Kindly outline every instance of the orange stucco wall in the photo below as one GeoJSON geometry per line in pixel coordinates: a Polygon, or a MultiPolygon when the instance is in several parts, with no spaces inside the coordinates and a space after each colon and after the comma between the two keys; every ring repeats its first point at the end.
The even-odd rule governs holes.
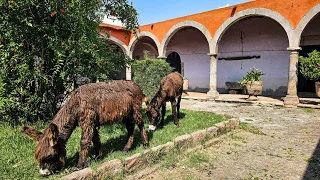
{"type": "Polygon", "coordinates": [[[126,34],[125,30],[124,30],[120,27],[116,27],[116,28],[112,26],[108,27],[107,26],[109,25],[104,24],[99,26],[103,29],[100,30],[101,34],[104,34],[106,32],[110,34],[110,36],[112,36],[116,38],[121,41],[128,46],[130,41],[130,36],[131,36],[130,34],[126,34]]]}
{"type": "MultiPolygon", "coordinates": [[[[142,26],[140,27],[141,31],[147,31],[153,33],[158,39],[161,43],[165,35],[169,30],[173,26],[178,23],[186,20],[198,22],[206,27],[209,31],[212,37],[214,36],[217,30],[230,16],[232,12],[233,6],[223,8],[205,12],[187,16],[155,23],[153,23],[153,30],[151,30],[151,24],[142,26]]],[[[234,6],[237,6],[235,13],[251,8],[264,8],[272,10],[277,12],[283,15],[291,23],[293,27],[296,27],[301,18],[312,8],[320,2],[320,0],[258,0],[240,4],[234,6]]]]}
{"type": "MultiPolygon", "coordinates": [[[[201,24],[207,28],[211,35],[212,38],[218,29],[231,15],[234,6],[236,6],[236,10],[235,13],[248,9],[253,8],[265,8],[279,13],[285,17],[292,25],[295,28],[301,19],[309,10],[315,6],[320,3],[320,0],[256,0],[248,2],[231,6],[230,7],[222,8],[200,13],[159,22],[141,26],[139,30],[149,32],[155,35],[161,44],[164,37],[169,30],[176,24],[187,20],[190,21],[195,21],[201,24]],[[151,30],[151,25],[154,27],[151,30]]],[[[122,41],[126,44],[129,45],[130,40],[135,36],[131,35],[130,39],[124,37],[124,31],[119,29],[109,28],[111,31],[111,35],[117,38],[122,41]]]]}

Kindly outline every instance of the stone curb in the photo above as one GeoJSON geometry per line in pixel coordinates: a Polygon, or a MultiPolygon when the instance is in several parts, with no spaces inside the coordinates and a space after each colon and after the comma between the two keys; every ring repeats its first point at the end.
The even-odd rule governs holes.
{"type": "Polygon", "coordinates": [[[94,171],[90,168],[86,168],[78,171],[76,171],[66,176],[62,177],[62,180],[86,180],[93,179],[94,175],[94,171]]]}
{"type": "Polygon", "coordinates": [[[143,152],[135,154],[127,158],[123,161],[116,159],[102,163],[98,168],[96,174],[92,169],[88,168],[78,171],[72,173],[61,178],[67,180],[82,179],[104,179],[105,176],[111,178],[120,175],[124,172],[129,173],[147,166],[151,163],[152,156],[158,157],[159,156],[163,156],[169,153],[175,148],[182,149],[190,149],[191,153],[194,149],[195,150],[203,147],[203,143],[206,146],[213,144],[215,144],[216,138],[217,136],[230,131],[239,127],[240,120],[236,118],[232,118],[232,119],[215,124],[215,126],[210,127],[203,130],[199,130],[190,134],[187,134],[174,138],[172,142],[168,142],[164,144],[143,151],[143,152]],[[207,139],[209,141],[204,143],[207,139]],[[193,149],[189,148],[193,147],[193,149]]]}

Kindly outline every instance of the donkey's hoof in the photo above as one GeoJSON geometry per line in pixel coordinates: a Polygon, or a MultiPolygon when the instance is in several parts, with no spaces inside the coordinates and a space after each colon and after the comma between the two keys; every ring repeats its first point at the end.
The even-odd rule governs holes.
{"type": "Polygon", "coordinates": [[[149,148],[149,143],[145,144],[143,144],[144,149],[145,148],[149,148]]]}
{"type": "Polygon", "coordinates": [[[86,162],[80,162],[82,163],[79,162],[77,166],[78,169],[83,169],[87,167],[88,167],[88,163],[86,162]]]}
{"type": "Polygon", "coordinates": [[[130,148],[125,147],[122,151],[122,152],[126,152],[130,151],[130,148]]]}

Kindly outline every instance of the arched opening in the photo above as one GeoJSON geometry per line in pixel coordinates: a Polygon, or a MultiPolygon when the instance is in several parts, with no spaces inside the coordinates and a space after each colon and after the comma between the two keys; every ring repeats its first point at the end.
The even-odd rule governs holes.
{"type": "Polygon", "coordinates": [[[268,17],[259,15],[252,15],[239,20],[233,24],[225,31],[217,45],[218,46],[217,79],[217,88],[220,93],[229,93],[228,89],[226,86],[226,82],[237,82],[243,78],[252,67],[258,68],[266,74],[262,76],[263,86],[263,95],[281,96],[285,96],[287,92],[289,61],[289,54],[287,50],[289,46],[289,42],[287,34],[283,27],[276,21],[268,17]]]}
{"type": "Polygon", "coordinates": [[[133,45],[132,50],[132,58],[136,60],[140,60],[144,59],[144,56],[145,52],[148,52],[148,57],[152,59],[156,59],[158,56],[158,49],[156,44],[150,37],[144,36],[137,39],[137,42],[133,45]]]}
{"type": "MultiPolygon", "coordinates": [[[[208,56],[209,50],[209,46],[208,41],[205,36],[201,31],[196,28],[188,26],[189,27],[184,27],[175,32],[171,37],[167,45],[164,50],[168,54],[164,54],[170,59],[174,59],[175,56],[179,55],[180,59],[180,66],[181,64],[180,70],[184,77],[188,78],[189,84],[189,90],[193,91],[202,92],[208,92],[209,88],[210,80],[210,57],[208,56]],[[169,52],[174,52],[173,54],[169,52]]],[[[179,63],[177,60],[176,62],[178,65],[179,63]]]]}
{"type": "Polygon", "coordinates": [[[167,62],[171,65],[170,66],[174,68],[173,71],[174,72],[178,72],[183,75],[182,71],[181,70],[181,62],[180,55],[176,52],[172,52],[167,56],[166,61],[167,62]]]}
{"type": "MultiPolygon", "coordinates": [[[[303,31],[301,35],[300,46],[302,48],[300,52],[299,53],[300,56],[304,56],[305,57],[311,52],[314,50],[320,51],[320,25],[319,27],[320,21],[320,14],[317,14],[307,25],[303,31]]],[[[301,97],[302,96],[313,96],[315,92],[315,81],[314,81],[304,78],[300,71],[299,64],[298,66],[298,91],[301,97]]]]}
{"type": "MultiPolygon", "coordinates": [[[[125,80],[126,78],[126,68],[122,68],[122,70],[118,72],[115,72],[111,77],[111,79],[116,80],[125,80]]],[[[121,47],[112,41],[109,40],[108,42],[111,47],[113,52],[117,52],[118,53],[122,52],[122,53],[126,54],[121,47]]]]}

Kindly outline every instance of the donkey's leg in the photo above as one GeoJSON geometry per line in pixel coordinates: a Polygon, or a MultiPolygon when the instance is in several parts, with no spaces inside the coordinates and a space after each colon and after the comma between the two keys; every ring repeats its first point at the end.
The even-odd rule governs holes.
{"type": "Polygon", "coordinates": [[[172,114],[174,119],[174,123],[178,128],[179,126],[179,122],[177,116],[176,109],[177,111],[176,100],[174,99],[172,101],[171,99],[172,110],[172,114]]]}
{"type": "Polygon", "coordinates": [[[162,106],[162,110],[161,114],[162,118],[161,119],[160,126],[163,126],[164,124],[164,119],[166,111],[166,103],[164,102],[162,106]]]}
{"type": "Polygon", "coordinates": [[[128,135],[127,142],[123,150],[125,152],[129,151],[132,147],[132,146],[134,139],[134,130],[135,124],[133,123],[131,118],[127,120],[125,126],[126,124],[127,132],[128,130],[128,135]]]}
{"type": "Polygon", "coordinates": [[[79,159],[77,167],[79,168],[83,168],[87,166],[87,156],[90,149],[90,146],[93,139],[94,133],[94,124],[93,122],[95,114],[94,111],[90,111],[88,110],[85,114],[84,118],[80,118],[79,120],[79,124],[82,130],[81,140],[80,145],[80,152],[79,159]]]}
{"type": "Polygon", "coordinates": [[[142,118],[142,107],[141,109],[142,104],[138,103],[136,103],[133,108],[133,122],[137,124],[139,128],[141,136],[142,142],[145,147],[149,146],[149,144],[147,134],[144,126],[144,122],[142,118]]]}
{"type": "Polygon", "coordinates": [[[94,132],[93,141],[92,140],[95,149],[95,153],[97,158],[101,158],[103,153],[102,154],[101,143],[99,133],[97,129],[98,128],[94,128],[94,132]]]}
{"type": "Polygon", "coordinates": [[[142,140],[142,142],[144,146],[144,147],[148,147],[149,145],[147,134],[144,126],[144,125],[143,121],[142,123],[138,124],[138,128],[139,127],[142,140]]]}
{"type": "Polygon", "coordinates": [[[180,118],[180,108],[181,96],[179,96],[177,103],[177,118],[181,119],[180,118]]]}

